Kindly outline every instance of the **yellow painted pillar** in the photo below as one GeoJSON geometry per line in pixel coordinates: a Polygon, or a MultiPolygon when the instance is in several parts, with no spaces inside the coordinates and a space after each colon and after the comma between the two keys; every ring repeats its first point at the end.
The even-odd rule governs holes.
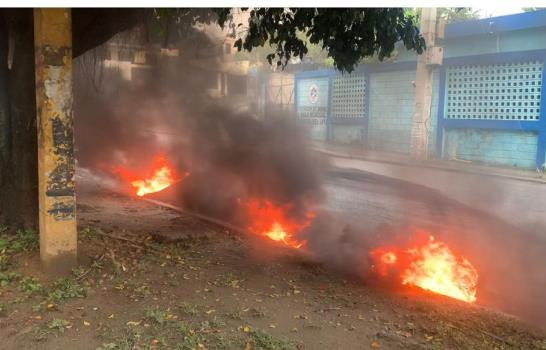
{"type": "Polygon", "coordinates": [[[72,62],[72,42],[71,13],[70,9],[34,9],[35,50],[36,64],[36,84],[38,139],[39,205],[40,252],[43,266],[48,273],[60,274],[69,272],[77,263],[77,237],[75,187],[74,179],[75,171],[73,127],[72,62]]]}

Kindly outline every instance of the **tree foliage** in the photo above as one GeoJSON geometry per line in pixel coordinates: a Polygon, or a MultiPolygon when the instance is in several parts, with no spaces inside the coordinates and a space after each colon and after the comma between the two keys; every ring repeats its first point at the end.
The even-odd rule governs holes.
{"type": "Polygon", "coordinates": [[[480,18],[479,11],[468,7],[456,8],[449,8],[441,7],[437,9],[437,16],[446,18],[446,23],[451,23],[468,20],[475,20],[480,18]]]}
{"type": "Polygon", "coordinates": [[[199,23],[202,24],[208,24],[216,20],[216,15],[211,9],[203,8],[159,8],[153,10],[149,26],[149,40],[152,42],[161,42],[165,48],[175,42],[181,43],[184,45],[188,45],[199,36],[199,32],[195,30],[195,25],[199,23]]]}
{"type": "MultiPolygon", "coordinates": [[[[479,10],[474,10],[469,7],[437,7],[437,18],[443,17],[446,21],[446,23],[452,23],[461,21],[472,20],[476,20],[480,18],[479,10]]],[[[407,8],[405,10],[408,15],[412,15],[419,19],[421,12],[421,8],[407,8]]]]}
{"type": "MultiPolygon", "coordinates": [[[[425,48],[425,42],[416,25],[415,17],[406,13],[403,8],[363,8],[359,9],[293,8],[288,9],[278,8],[253,8],[249,13],[248,27],[244,35],[235,42],[236,49],[250,51],[269,43],[275,52],[269,53],[266,58],[271,65],[275,59],[278,66],[285,66],[293,56],[301,58],[309,52],[308,43],[321,46],[327,53],[327,57],[333,59],[334,66],[341,71],[351,72],[361,59],[377,55],[380,61],[391,55],[395,48],[395,44],[401,41],[407,49],[422,53],[425,48]],[[303,39],[299,33],[304,33],[303,39]]],[[[232,20],[231,9],[217,9],[218,23],[223,27],[232,20]]]]}

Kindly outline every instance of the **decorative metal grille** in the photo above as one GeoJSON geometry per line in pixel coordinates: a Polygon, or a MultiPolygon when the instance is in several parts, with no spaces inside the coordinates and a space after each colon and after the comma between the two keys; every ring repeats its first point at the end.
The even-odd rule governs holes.
{"type": "Polygon", "coordinates": [[[519,120],[538,120],[540,116],[540,102],[543,62],[537,61],[518,62],[484,65],[465,65],[449,67],[446,72],[446,118],[455,119],[519,120]]]}
{"type": "Polygon", "coordinates": [[[338,76],[333,78],[332,85],[333,89],[332,94],[332,117],[337,118],[360,118],[364,117],[365,111],[365,104],[366,82],[364,76],[360,76],[338,76]]]}

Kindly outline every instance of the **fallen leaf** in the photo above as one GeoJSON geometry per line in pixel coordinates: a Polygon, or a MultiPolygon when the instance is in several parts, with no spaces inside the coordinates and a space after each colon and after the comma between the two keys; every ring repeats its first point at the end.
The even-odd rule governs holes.
{"type": "Polygon", "coordinates": [[[412,336],[413,335],[409,332],[405,331],[396,331],[395,333],[399,335],[407,338],[412,336]]]}
{"type": "Polygon", "coordinates": [[[379,342],[377,341],[375,341],[371,343],[371,347],[374,348],[380,348],[381,346],[379,342]]]}

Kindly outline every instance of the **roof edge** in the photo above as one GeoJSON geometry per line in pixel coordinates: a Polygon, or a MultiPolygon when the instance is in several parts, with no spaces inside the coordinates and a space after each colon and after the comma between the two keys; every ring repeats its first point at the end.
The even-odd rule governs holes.
{"type": "Polygon", "coordinates": [[[488,18],[477,20],[472,20],[453,23],[446,25],[445,38],[447,39],[468,36],[488,34],[492,34],[511,31],[537,28],[542,27],[546,27],[546,10],[540,10],[536,11],[515,14],[488,18]]]}

